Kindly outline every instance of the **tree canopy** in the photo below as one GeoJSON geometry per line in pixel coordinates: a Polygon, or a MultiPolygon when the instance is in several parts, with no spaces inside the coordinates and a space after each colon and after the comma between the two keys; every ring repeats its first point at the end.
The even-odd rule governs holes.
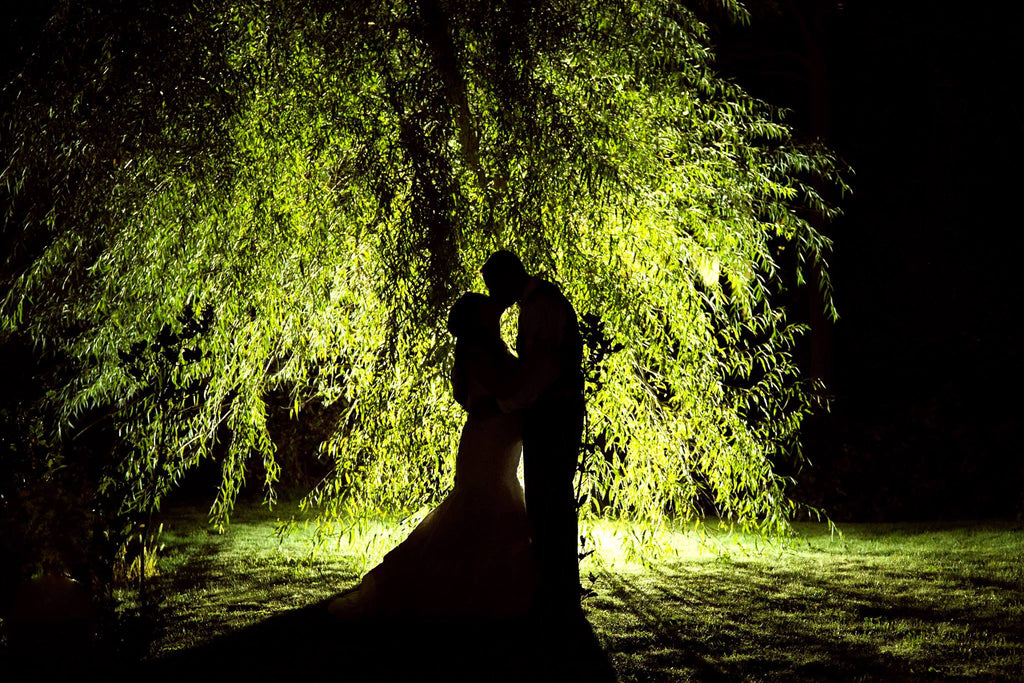
{"type": "MultiPolygon", "coordinates": [[[[585,321],[590,356],[586,464],[579,484],[585,512],[646,520],[697,519],[710,513],[763,532],[785,531],[795,509],[780,462],[799,457],[799,426],[818,399],[794,363],[794,348],[805,327],[789,319],[780,303],[812,263],[823,267],[830,243],[815,226],[835,214],[819,188],[842,186],[836,159],[822,146],[797,144],[782,112],[715,74],[708,30],[690,3],[641,0],[309,2],[210,0],[140,4],[60,2],[38,49],[5,92],[2,186],[6,193],[0,331],[25,338],[61,357],[60,379],[38,404],[54,444],[87,414],[104,413],[123,444],[105,468],[100,488],[115,492],[122,511],[149,510],[203,459],[218,458],[224,475],[212,515],[226,521],[251,459],[262,460],[270,499],[279,471],[267,425],[267,396],[286,391],[298,417],[310,400],[334,405],[340,418],[319,449],[333,470],[305,499],[328,518],[413,509],[442,497],[451,482],[462,414],[448,388],[453,341],[444,329],[445,312],[463,290],[484,288],[477,271],[491,250],[508,247],[560,285],[585,321]]],[[[722,0],[713,4],[742,21],[742,6],[722,0]]],[[[824,305],[832,311],[827,277],[821,279],[824,305]]]]}

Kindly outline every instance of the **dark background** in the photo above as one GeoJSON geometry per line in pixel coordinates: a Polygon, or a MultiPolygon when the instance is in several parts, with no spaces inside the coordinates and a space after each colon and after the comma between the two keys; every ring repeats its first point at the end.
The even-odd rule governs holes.
{"type": "MultiPolygon", "coordinates": [[[[790,303],[815,328],[802,359],[809,373],[824,377],[834,398],[831,411],[808,424],[806,450],[815,467],[801,473],[797,498],[824,507],[836,519],[886,520],[1020,516],[1024,509],[1024,468],[1016,435],[1021,406],[1020,235],[1018,188],[1024,118],[1018,99],[1024,12],[988,3],[953,5],[915,0],[782,0],[749,3],[754,18],[749,26],[718,25],[713,32],[720,68],[759,98],[787,107],[802,140],[822,139],[855,169],[852,195],[839,200],[845,216],[825,228],[836,244],[830,265],[840,319],[834,326],[824,321],[806,291],[790,303]]],[[[53,2],[6,6],[0,37],[4,84],[34,45],[53,2]]]]}
{"type": "Polygon", "coordinates": [[[807,452],[817,467],[804,475],[800,493],[805,500],[823,504],[839,519],[971,518],[1021,515],[1024,474],[1019,443],[1021,371],[1019,167],[1024,120],[1019,94],[1023,15],[1018,3],[948,3],[870,0],[750,2],[754,20],[746,27],[729,27],[715,33],[720,67],[755,95],[791,109],[790,120],[805,139],[822,139],[854,168],[853,194],[839,201],[846,215],[825,229],[835,242],[831,271],[840,318],[834,327],[805,312],[816,329],[803,359],[808,370],[825,377],[835,397],[831,415],[812,422],[808,431],[807,452]]]}

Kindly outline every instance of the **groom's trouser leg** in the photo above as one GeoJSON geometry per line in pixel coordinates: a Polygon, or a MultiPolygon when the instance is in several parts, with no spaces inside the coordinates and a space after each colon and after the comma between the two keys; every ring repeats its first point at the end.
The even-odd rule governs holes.
{"type": "Polygon", "coordinates": [[[577,465],[582,436],[584,409],[583,402],[540,402],[531,407],[526,416],[523,437],[525,493],[539,575],[538,600],[543,607],[578,606],[580,593],[578,562],[578,529],[576,503],[573,479],[577,465]]]}

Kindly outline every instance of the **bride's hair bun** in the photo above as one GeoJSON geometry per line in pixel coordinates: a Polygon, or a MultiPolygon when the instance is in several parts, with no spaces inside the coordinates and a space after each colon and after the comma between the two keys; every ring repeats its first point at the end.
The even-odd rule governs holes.
{"type": "Polygon", "coordinates": [[[449,312],[447,324],[448,330],[455,338],[482,331],[484,327],[483,316],[483,309],[488,297],[479,293],[471,292],[462,295],[451,308],[449,312]]]}

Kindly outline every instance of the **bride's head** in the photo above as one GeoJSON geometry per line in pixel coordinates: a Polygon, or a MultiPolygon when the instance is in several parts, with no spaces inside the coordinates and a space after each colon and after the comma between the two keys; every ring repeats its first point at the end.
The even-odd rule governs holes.
{"type": "Polygon", "coordinates": [[[489,341],[500,339],[500,320],[502,308],[489,297],[479,293],[471,292],[462,295],[450,309],[447,326],[449,331],[456,339],[489,341]]]}

